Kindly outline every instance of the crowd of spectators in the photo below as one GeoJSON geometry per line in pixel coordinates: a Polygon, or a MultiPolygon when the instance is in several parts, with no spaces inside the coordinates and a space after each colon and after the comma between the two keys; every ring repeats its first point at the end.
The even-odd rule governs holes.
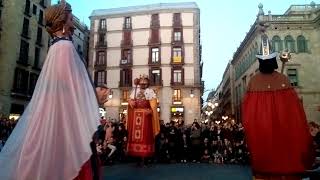
{"type": "MultiPolygon", "coordinates": [[[[238,124],[234,123],[217,124],[213,123],[207,124],[194,122],[191,126],[187,126],[182,123],[174,122],[164,124],[161,120],[161,130],[155,140],[155,153],[154,157],[148,160],[156,163],[188,163],[186,162],[201,163],[230,164],[248,164],[249,160],[249,156],[244,139],[244,130],[241,123],[238,124]]],[[[115,123],[106,120],[102,120],[95,137],[96,137],[97,147],[97,151],[100,156],[100,158],[104,164],[113,164],[115,161],[126,162],[135,160],[126,155],[127,137],[128,133],[123,123],[115,123]]]]}

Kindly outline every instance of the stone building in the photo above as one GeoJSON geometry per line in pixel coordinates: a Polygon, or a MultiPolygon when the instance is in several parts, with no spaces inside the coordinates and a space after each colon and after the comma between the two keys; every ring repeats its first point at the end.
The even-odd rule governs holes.
{"type": "Polygon", "coordinates": [[[94,78],[96,84],[106,83],[112,90],[112,98],[105,105],[107,118],[118,120],[126,115],[127,101],[133,86],[133,79],[137,77],[141,74],[149,75],[151,82],[151,87],[157,92],[159,103],[158,111],[160,112],[160,118],[166,122],[182,120],[189,124],[200,117],[201,102],[201,97],[203,92],[202,71],[200,36],[200,11],[196,3],[174,3],[164,4],[162,3],[149,5],[101,10],[94,10],[90,18],[91,22],[90,47],[89,54],[89,70],[94,78]]]}

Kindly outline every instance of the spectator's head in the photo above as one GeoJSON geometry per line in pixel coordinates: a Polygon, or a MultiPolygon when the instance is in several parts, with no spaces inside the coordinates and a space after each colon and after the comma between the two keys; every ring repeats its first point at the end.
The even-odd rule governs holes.
{"type": "Polygon", "coordinates": [[[127,142],[127,137],[125,137],[127,136],[123,137],[123,141],[126,142],[127,142]]]}
{"type": "Polygon", "coordinates": [[[163,133],[164,132],[160,133],[160,138],[163,139],[165,138],[165,134],[163,133]]]}
{"type": "Polygon", "coordinates": [[[319,131],[319,125],[317,123],[313,122],[309,122],[309,131],[312,136],[316,136],[316,135],[319,131]]]}
{"type": "Polygon", "coordinates": [[[124,131],[125,129],[125,128],[124,124],[121,123],[118,127],[119,132],[120,131],[124,131]]]}
{"type": "Polygon", "coordinates": [[[164,125],[164,123],[165,125],[164,120],[160,120],[160,125],[164,125]]]}
{"type": "Polygon", "coordinates": [[[185,138],[186,140],[186,136],[187,137],[185,133],[184,132],[182,136],[184,140],[185,138]]]}
{"type": "Polygon", "coordinates": [[[200,129],[200,126],[198,122],[193,122],[192,127],[198,129],[200,129]]]}
{"type": "Polygon", "coordinates": [[[217,145],[217,141],[213,140],[212,143],[213,145],[217,145]]]}
{"type": "Polygon", "coordinates": [[[208,141],[208,138],[204,138],[204,143],[208,143],[209,139],[208,141]]]}
{"type": "Polygon", "coordinates": [[[208,155],[209,153],[208,149],[205,149],[204,152],[205,155],[208,155]]]}

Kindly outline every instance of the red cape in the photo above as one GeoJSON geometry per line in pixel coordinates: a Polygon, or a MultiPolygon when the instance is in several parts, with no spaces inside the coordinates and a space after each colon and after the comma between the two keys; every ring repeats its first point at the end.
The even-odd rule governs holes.
{"type": "Polygon", "coordinates": [[[250,82],[242,106],[243,123],[245,128],[246,138],[251,156],[253,172],[279,174],[284,174],[301,173],[311,166],[312,162],[312,141],[303,107],[294,89],[293,89],[284,75],[276,72],[270,75],[257,74],[250,82]]]}

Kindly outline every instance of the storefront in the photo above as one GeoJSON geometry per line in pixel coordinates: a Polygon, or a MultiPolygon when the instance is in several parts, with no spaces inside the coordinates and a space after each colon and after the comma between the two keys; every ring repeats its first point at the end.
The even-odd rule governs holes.
{"type": "Polygon", "coordinates": [[[171,109],[171,121],[177,122],[181,122],[184,121],[184,110],[185,110],[183,106],[172,106],[171,109]]]}

